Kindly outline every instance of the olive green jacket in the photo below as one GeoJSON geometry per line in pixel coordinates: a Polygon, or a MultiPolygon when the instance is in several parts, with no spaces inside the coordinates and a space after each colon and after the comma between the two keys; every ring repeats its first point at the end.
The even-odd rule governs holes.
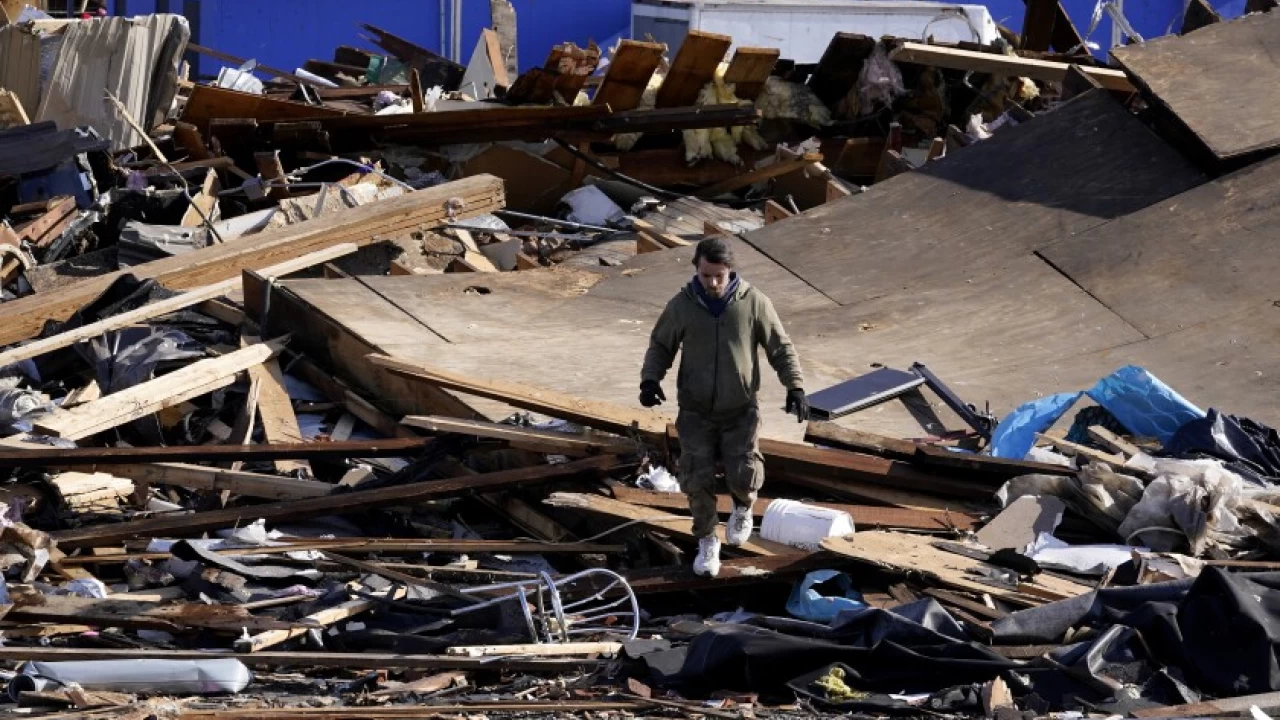
{"type": "Polygon", "coordinates": [[[679,408],[709,415],[730,414],[754,405],[762,381],[757,346],[763,346],[768,361],[787,390],[802,388],[803,380],[797,355],[769,299],[740,277],[737,290],[719,318],[715,317],[688,284],[667,305],[654,327],[642,369],[642,381],[662,381],[673,362],[677,351],[683,351],[677,378],[677,399],[679,408]]]}

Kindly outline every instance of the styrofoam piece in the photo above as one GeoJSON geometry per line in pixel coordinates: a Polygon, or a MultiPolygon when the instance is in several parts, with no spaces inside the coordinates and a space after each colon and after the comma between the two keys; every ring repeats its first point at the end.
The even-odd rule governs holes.
{"type": "Polygon", "coordinates": [[[824,538],[848,535],[855,532],[854,520],[845,512],[785,499],[778,499],[771,502],[765,513],[761,526],[761,535],[764,539],[806,549],[818,548],[824,538]]]}
{"type": "Polygon", "coordinates": [[[75,684],[86,690],[133,693],[196,694],[239,693],[252,679],[251,671],[240,661],[232,657],[201,660],[172,660],[150,659],[97,661],[29,662],[10,682],[8,689],[11,698],[16,701],[20,693],[75,684]]]}

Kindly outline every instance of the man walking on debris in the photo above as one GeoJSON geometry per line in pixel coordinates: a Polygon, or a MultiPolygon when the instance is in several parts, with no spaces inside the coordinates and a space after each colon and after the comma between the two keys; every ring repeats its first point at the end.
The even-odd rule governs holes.
{"type": "Polygon", "coordinates": [[[640,403],[651,408],[666,400],[660,384],[679,350],[684,350],[677,378],[678,429],[681,451],[677,479],[688,498],[700,549],[692,568],[700,575],[716,576],[720,569],[715,465],[722,462],[733,507],[725,534],[727,543],[738,547],[748,540],[753,529],[752,508],[764,479],[763,459],[758,447],[760,417],[756,396],[762,382],[756,346],[763,346],[768,360],[787,390],[786,411],[805,422],[809,411],[797,355],[768,297],[733,272],[733,250],[720,238],[706,238],[697,245],[694,257],[695,276],[667,305],[653,329],[641,376],[640,403]]]}

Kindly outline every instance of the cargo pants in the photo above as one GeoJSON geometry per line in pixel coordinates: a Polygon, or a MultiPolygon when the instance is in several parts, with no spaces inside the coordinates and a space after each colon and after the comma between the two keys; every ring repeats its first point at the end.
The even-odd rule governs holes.
{"type": "Polygon", "coordinates": [[[753,405],[734,415],[714,417],[681,408],[676,423],[681,452],[678,468],[678,479],[682,490],[687,496],[693,519],[693,534],[699,538],[715,533],[718,523],[716,476],[717,462],[723,464],[728,489],[735,506],[752,507],[764,480],[763,457],[759,450],[758,439],[761,421],[758,408],[753,405]]]}

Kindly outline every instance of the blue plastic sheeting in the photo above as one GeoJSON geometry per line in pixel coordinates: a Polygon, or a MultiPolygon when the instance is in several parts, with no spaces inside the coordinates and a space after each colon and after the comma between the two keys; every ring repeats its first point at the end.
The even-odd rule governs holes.
{"type": "Polygon", "coordinates": [[[813,622],[830,623],[841,611],[861,609],[867,607],[858,591],[853,588],[853,582],[847,574],[832,570],[819,570],[808,573],[794,588],[786,604],[786,610],[797,618],[813,622]],[[844,596],[825,596],[812,588],[815,586],[833,580],[844,596]]]}
{"type": "Polygon", "coordinates": [[[1113,414],[1133,435],[1158,438],[1162,444],[1167,444],[1181,426],[1188,422],[1205,417],[1205,412],[1189,402],[1174,390],[1141,367],[1131,365],[1122,368],[1102,379],[1087,393],[1093,400],[1113,414]]]}
{"type": "Polygon", "coordinates": [[[991,455],[995,457],[1022,460],[1034,445],[1036,435],[1050,428],[1084,394],[1081,392],[1057,394],[1026,403],[1018,407],[999,423],[993,433],[991,441],[991,455]]]}
{"type": "Polygon", "coordinates": [[[1036,435],[1050,428],[1081,396],[1085,394],[1107,410],[1133,435],[1158,438],[1162,444],[1168,443],[1179,428],[1185,423],[1205,417],[1205,412],[1189,402],[1174,390],[1141,367],[1130,365],[1121,368],[1100,380],[1088,391],[1059,394],[1029,402],[1015,409],[996,428],[991,441],[991,456],[1012,459],[1023,459],[1034,445],[1036,435]]]}

